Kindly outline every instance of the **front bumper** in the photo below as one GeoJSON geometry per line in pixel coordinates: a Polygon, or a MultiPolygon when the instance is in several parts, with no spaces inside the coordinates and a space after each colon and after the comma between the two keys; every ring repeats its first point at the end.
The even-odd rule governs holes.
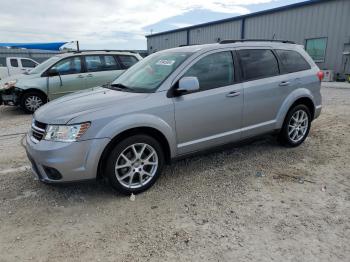
{"type": "Polygon", "coordinates": [[[55,142],[42,140],[35,144],[30,138],[29,134],[26,135],[26,152],[29,159],[31,161],[33,173],[43,182],[50,183],[61,183],[95,179],[97,175],[99,160],[104,149],[111,140],[107,138],[101,139],[96,139],[69,143],[55,142]],[[55,170],[61,175],[53,177],[51,173],[47,170],[55,170]]]}
{"type": "Polygon", "coordinates": [[[1,90],[0,93],[0,106],[3,102],[4,105],[18,105],[20,100],[20,95],[21,91],[19,89],[15,88],[10,88],[12,89],[5,90],[1,90]]]}

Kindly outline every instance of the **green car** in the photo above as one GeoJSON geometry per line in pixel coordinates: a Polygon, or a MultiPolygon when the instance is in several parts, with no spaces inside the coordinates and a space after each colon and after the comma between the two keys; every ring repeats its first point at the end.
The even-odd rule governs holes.
{"type": "Polygon", "coordinates": [[[0,82],[0,104],[8,105],[19,106],[27,113],[32,113],[44,104],[61,96],[85,89],[103,85],[110,83],[123,73],[127,69],[143,58],[139,54],[128,52],[106,51],[82,51],[80,52],[70,52],[54,56],[39,65],[29,72],[12,76],[8,78],[4,79],[0,82]]]}

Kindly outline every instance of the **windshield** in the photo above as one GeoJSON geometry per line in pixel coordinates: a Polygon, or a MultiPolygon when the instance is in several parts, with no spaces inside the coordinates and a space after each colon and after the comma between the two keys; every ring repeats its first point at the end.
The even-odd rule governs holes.
{"type": "Polygon", "coordinates": [[[119,77],[112,83],[111,87],[116,87],[130,90],[134,92],[154,92],[170,74],[193,53],[187,52],[161,52],[159,53],[155,53],[149,56],[137,63],[129,69],[119,77]]]}
{"type": "Polygon", "coordinates": [[[37,66],[29,72],[27,73],[30,74],[36,74],[40,73],[56,62],[60,59],[62,58],[58,56],[54,56],[50,58],[37,66]]]}

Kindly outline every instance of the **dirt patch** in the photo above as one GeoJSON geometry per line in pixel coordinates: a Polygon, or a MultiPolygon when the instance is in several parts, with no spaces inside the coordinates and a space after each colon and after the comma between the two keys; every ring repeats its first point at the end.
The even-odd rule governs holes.
{"type": "MultiPolygon", "coordinates": [[[[0,172],[0,261],[273,261],[347,261],[350,255],[350,90],[338,89],[323,89],[324,109],[320,118],[314,122],[309,138],[299,148],[287,149],[279,146],[272,137],[266,137],[246,145],[210,154],[182,160],[166,168],[164,174],[152,189],[136,197],[134,201],[117,194],[104,182],[58,186],[49,186],[33,180],[30,171],[0,172]]],[[[21,142],[21,135],[0,139],[0,171],[28,165],[21,142]]],[[[0,134],[25,131],[29,128],[31,117],[14,108],[0,107],[0,134]]]]}

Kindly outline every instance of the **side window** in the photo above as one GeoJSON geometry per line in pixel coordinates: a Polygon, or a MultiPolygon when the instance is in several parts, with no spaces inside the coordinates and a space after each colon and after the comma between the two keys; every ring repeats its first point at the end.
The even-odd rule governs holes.
{"type": "Polygon", "coordinates": [[[11,68],[12,67],[18,67],[18,60],[16,59],[10,59],[11,68]]]}
{"type": "Polygon", "coordinates": [[[123,69],[127,69],[133,65],[138,62],[138,60],[135,56],[129,55],[118,55],[119,60],[123,68],[123,69]]]}
{"type": "Polygon", "coordinates": [[[279,75],[279,69],[277,60],[275,56],[271,50],[255,49],[248,49],[246,50],[238,50],[238,52],[240,59],[244,77],[245,80],[251,80],[270,77],[274,76],[279,75]]]}
{"type": "Polygon", "coordinates": [[[36,67],[36,65],[33,61],[26,59],[21,59],[22,68],[23,67],[28,68],[32,68],[36,67]]]}
{"type": "Polygon", "coordinates": [[[197,62],[183,75],[186,76],[193,76],[198,78],[200,87],[200,90],[206,90],[226,86],[233,84],[234,80],[234,71],[232,53],[227,51],[208,55],[197,62]]]}
{"type": "Polygon", "coordinates": [[[60,73],[58,74],[64,75],[81,73],[82,72],[81,67],[81,61],[80,57],[70,57],[72,58],[67,58],[60,61],[55,65],[51,68],[56,70],[60,73]]]}
{"type": "Polygon", "coordinates": [[[310,69],[311,68],[307,61],[301,56],[298,52],[289,50],[276,50],[276,52],[282,64],[283,72],[284,73],[289,73],[301,71],[310,69]]]}
{"type": "Polygon", "coordinates": [[[103,63],[101,57],[101,56],[96,55],[94,56],[85,56],[86,68],[87,72],[94,72],[103,71],[103,63]]]}
{"type": "Polygon", "coordinates": [[[104,61],[103,65],[103,69],[106,70],[120,70],[121,68],[116,60],[113,56],[109,55],[107,56],[103,56],[104,61]]]}

